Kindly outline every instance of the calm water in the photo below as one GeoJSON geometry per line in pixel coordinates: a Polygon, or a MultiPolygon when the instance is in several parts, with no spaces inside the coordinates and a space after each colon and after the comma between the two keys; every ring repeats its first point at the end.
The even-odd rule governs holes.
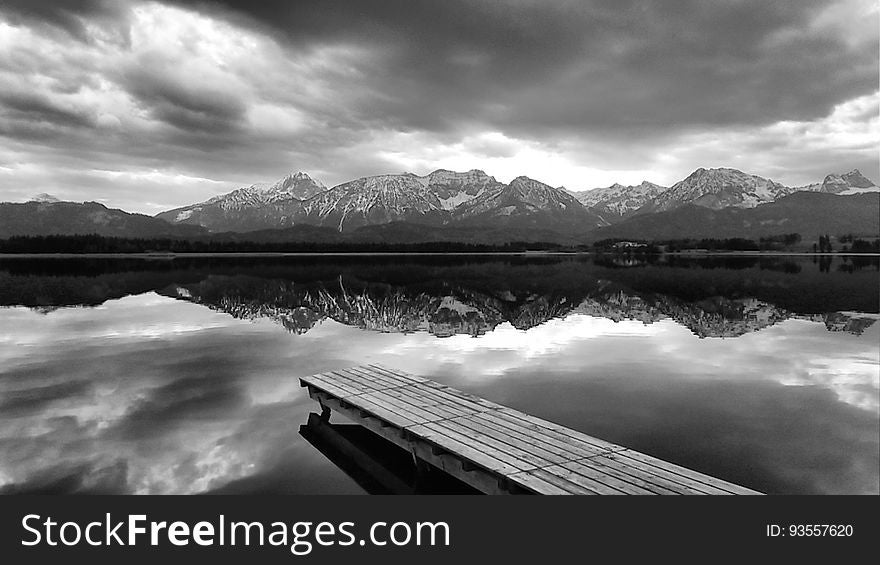
{"type": "Polygon", "coordinates": [[[728,480],[771,493],[878,493],[880,472],[880,325],[877,321],[879,276],[877,259],[747,258],[678,259],[653,264],[574,257],[363,257],[124,260],[0,259],[0,492],[210,493],[215,492],[356,493],[364,489],[299,432],[315,408],[296,377],[374,361],[413,372],[588,433],[728,480]]]}

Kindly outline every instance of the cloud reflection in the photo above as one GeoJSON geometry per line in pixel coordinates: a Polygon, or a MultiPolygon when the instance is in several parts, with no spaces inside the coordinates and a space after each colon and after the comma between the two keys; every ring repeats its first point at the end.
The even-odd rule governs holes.
{"type": "Polygon", "coordinates": [[[579,371],[586,367],[594,374],[616,373],[621,360],[637,360],[641,364],[682,378],[722,380],[767,380],[785,385],[820,386],[833,390],[840,400],[875,413],[880,409],[880,350],[872,347],[880,338],[880,328],[872,326],[858,339],[848,334],[828,333],[822,324],[801,320],[789,320],[763,330],[731,339],[699,340],[686,328],[668,318],[648,325],[633,321],[616,321],[584,315],[572,315],[562,319],[555,319],[524,332],[505,324],[480,339],[460,335],[437,341],[424,334],[392,345],[382,352],[395,358],[394,363],[419,373],[429,372],[432,365],[461,365],[472,379],[489,379],[502,376],[508,371],[532,363],[538,366],[551,365],[557,370],[579,371]]]}
{"type": "MultiPolygon", "coordinates": [[[[0,397],[3,401],[0,422],[0,492],[68,492],[194,493],[208,490],[252,474],[281,456],[303,459],[296,429],[312,406],[300,387],[295,375],[320,371],[307,348],[294,346],[270,323],[243,323],[198,307],[148,294],[109,302],[99,309],[61,309],[45,315],[19,308],[4,309],[0,315],[0,333],[8,338],[0,347],[0,397]]],[[[327,491],[358,492],[339,471],[315,458],[299,466],[300,489],[307,493],[305,477],[326,474],[327,491]]]]}
{"type": "Polygon", "coordinates": [[[304,335],[288,334],[268,319],[242,320],[198,305],[148,293],[106,302],[101,308],[63,308],[45,314],[23,308],[0,309],[0,492],[122,492],[147,493],[248,492],[360,492],[355,484],[299,437],[296,430],[314,407],[298,384],[298,376],[366,362],[380,362],[424,375],[623,444],[771,492],[877,492],[880,458],[877,433],[880,390],[877,324],[860,336],[827,331],[823,323],[794,319],[733,339],[700,339],[670,318],[647,324],[574,314],[522,331],[505,322],[481,337],[367,332],[326,319],[304,335]]]}

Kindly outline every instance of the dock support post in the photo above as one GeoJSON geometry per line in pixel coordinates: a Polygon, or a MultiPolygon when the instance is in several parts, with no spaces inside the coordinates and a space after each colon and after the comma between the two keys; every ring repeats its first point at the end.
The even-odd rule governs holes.
{"type": "Polygon", "coordinates": [[[430,464],[425,461],[416,455],[414,449],[412,452],[412,456],[415,469],[415,485],[417,490],[428,481],[428,479],[430,472],[430,464]]]}
{"type": "Polygon", "coordinates": [[[321,407],[321,411],[320,418],[322,422],[328,423],[330,418],[331,412],[331,408],[322,402],[319,403],[321,407]]]}

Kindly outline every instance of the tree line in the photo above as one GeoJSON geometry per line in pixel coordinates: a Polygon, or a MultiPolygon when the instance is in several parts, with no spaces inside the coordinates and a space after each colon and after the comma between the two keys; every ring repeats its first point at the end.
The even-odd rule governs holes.
{"type": "Polygon", "coordinates": [[[651,241],[640,241],[636,242],[617,239],[608,239],[595,242],[594,248],[604,251],[617,251],[650,253],[675,252],[687,250],[730,251],[760,251],[783,250],[801,242],[801,235],[796,233],[775,236],[763,237],[757,240],[739,237],[727,238],[704,238],[698,239],[688,238],[651,241]]]}
{"type": "MultiPolygon", "coordinates": [[[[472,243],[443,241],[414,243],[348,242],[262,242],[209,239],[141,238],[110,237],[95,234],[85,235],[13,236],[0,240],[0,254],[81,254],[202,253],[211,254],[234,253],[380,253],[384,252],[413,253],[493,253],[536,251],[587,251],[647,255],[690,250],[725,251],[783,251],[801,243],[801,234],[791,233],[760,238],[756,240],[745,238],[715,238],[642,241],[607,239],[588,244],[568,246],[555,243],[541,242],[472,243]]],[[[838,238],[843,253],[880,253],[880,239],[866,240],[847,235],[838,238]]],[[[829,235],[822,235],[813,246],[813,252],[826,253],[834,251],[829,235]]]]}
{"type": "MultiPolygon", "coordinates": [[[[694,250],[719,251],[783,251],[795,248],[806,249],[798,246],[802,240],[802,235],[796,232],[752,239],[739,237],[725,238],[689,238],[658,240],[624,240],[619,238],[607,239],[595,242],[593,246],[597,251],[633,254],[645,254],[694,250]]],[[[880,253],[880,239],[862,239],[849,234],[837,238],[842,245],[840,251],[844,253],[880,253]]],[[[818,242],[812,244],[813,253],[832,253],[835,249],[828,234],[819,235],[818,242]]]]}
{"type": "Polygon", "coordinates": [[[33,253],[38,254],[92,254],[149,253],[370,253],[393,252],[456,253],[515,252],[534,250],[556,250],[562,247],[554,243],[511,242],[496,244],[482,244],[459,242],[425,242],[412,244],[363,242],[259,242],[204,239],[196,240],[165,238],[131,238],[109,237],[93,234],[81,235],[15,236],[0,240],[0,253],[15,254],[33,253]]]}

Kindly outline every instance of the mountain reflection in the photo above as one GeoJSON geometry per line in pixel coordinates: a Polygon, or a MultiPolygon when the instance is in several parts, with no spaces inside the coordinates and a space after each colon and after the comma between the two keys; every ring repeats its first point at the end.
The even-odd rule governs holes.
{"type": "Polygon", "coordinates": [[[516,329],[527,330],[554,318],[561,318],[571,314],[582,314],[619,321],[634,319],[648,325],[664,319],[671,319],[686,327],[698,337],[737,337],[792,318],[797,318],[824,323],[828,330],[860,335],[876,321],[877,315],[837,312],[818,314],[798,314],[753,298],[729,298],[717,296],[690,303],[670,296],[655,294],[641,296],[619,288],[612,281],[599,280],[583,288],[583,293],[561,295],[528,293],[516,294],[508,289],[483,292],[461,287],[448,289],[448,294],[430,294],[401,287],[364,285],[358,281],[348,282],[341,276],[331,283],[305,286],[282,280],[266,280],[248,277],[213,277],[195,284],[164,289],[159,293],[207,306],[240,319],[270,318],[294,334],[304,334],[325,318],[370,331],[401,333],[423,331],[439,337],[458,335],[480,336],[492,331],[501,323],[508,322],[516,329]]]}
{"type": "Polygon", "coordinates": [[[635,320],[649,325],[670,318],[701,338],[733,338],[768,327],[790,318],[823,323],[828,330],[860,335],[878,319],[877,258],[812,258],[748,257],[673,258],[649,262],[634,258],[508,257],[332,258],[290,258],[127,261],[93,264],[92,276],[85,275],[78,263],[10,261],[0,271],[0,295],[6,305],[25,305],[46,313],[59,306],[100,304],[109,299],[150,291],[205,306],[240,319],[270,318],[294,334],[304,334],[325,319],[370,331],[398,333],[426,332],[439,337],[458,335],[482,336],[505,322],[523,331],[555,319],[578,313],[618,321],[635,320]],[[832,270],[831,261],[841,262],[832,270]]]}

